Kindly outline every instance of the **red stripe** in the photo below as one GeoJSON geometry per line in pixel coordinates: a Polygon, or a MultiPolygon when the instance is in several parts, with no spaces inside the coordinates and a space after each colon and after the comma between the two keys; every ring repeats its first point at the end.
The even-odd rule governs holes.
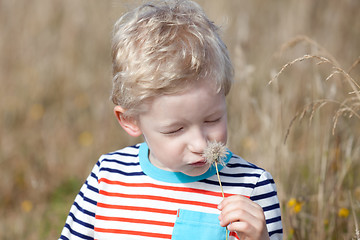
{"type": "Polygon", "coordinates": [[[172,215],[176,215],[178,211],[174,210],[169,210],[152,208],[144,207],[128,206],[116,205],[106,204],[98,202],[97,205],[99,207],[111,209],[129,210],[132,211],[140,211],[156,213],[168,214],[172,215]]]}
{"type": "Polygon", "coordinates": [[[232,236],[236,238],[236,239],[240,239],[236,233],[234,232],[230,232],[229,236],[232,236]]]}
{"type": "Polygon", "coordinates": [[[133,231],[117,229],[109,229],[99,228],[95,227],[94,230],[98,232],[109,233],[122,234],[131,235],[142,236],[158,238],[167,239],[171,239],[171,235],[167,234],[155,233],[144,232],[138,231],[133,231]]]}
{"type": "MultiPolygon", "coordinates": [[[[213,196],[222,197],[222,193],[220,192],[206,191],[208,190],[190,188],[182,187],[167,186],[154,184],[148,183],[127,183],[119,181],[115,181],[104,178],[100,178],[98,182],[103,182],[108,184],[119,185],[127,187],[145,187],[161,189],[168,190],[183,192],[197,193],[207,195],[213,196]]],[[[225,197],[229,197],[235,194],[231,194],[225,193],[225,197]]]]}
{"type": "Polygon", "coordinates": [[[174,227],[174,223],[168,222],[157,221],[140,219],[127,218],[115,217],[111,217],[96,215],[96,219],[110,221],[115,221],[132,223],[147,224],[152,225],[165,226],[170,227],[174,227]]]}
{"type": "Polygon", "coordinates": [[[109,192],[102,190],[100,190],[99,193],[100,194],[107,196],[116,197],[128,198],[133,199],[140,199],[153,200],[169,202],[183,204],[194,205],[212,208],[217,208],[217,204],[213,204],[204,202],[202,202],[187,200],[177,199],[159,196],[143,195],[134,195],[118,193],[109,192]]]}

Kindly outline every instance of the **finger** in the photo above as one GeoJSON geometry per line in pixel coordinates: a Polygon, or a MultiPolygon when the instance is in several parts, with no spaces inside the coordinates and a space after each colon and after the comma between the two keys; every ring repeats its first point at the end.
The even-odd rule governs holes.
{"type": "Polygon", "coordinates": [[[245,204],[249,206],[249,207],[253,206],[251,207],[257,208],[258,206],[258,204],[254,202],[247,197],[239,195],[235,195],[228,197],[222,200],[218,207],[221,211],[225,206],[230,205],[235,203],[240,204],[245,204]]]}
{"type": "Polygon", "coordinates": [[[230,223],[239,222],[249,222],[254,224],[258,224],[262,222],[263,221],[265,221],[264,218],[263,214],[257,213],[252,213],[247,210],[239,208],[240,209],[236,209],[226,212],[222,212],[219,217],[221,227],[222,226],[226,226],[230,224],[230,223]]]}
{"type": "Polygon", "coordinates": [[[269,239],[267,229],[265,224],[259,224],[261,225],[255,224],[251,224],[248,222],[233,222],[227,227],[229,231],[236,232],[240,239],[269,239]]]}
{"type": "Polygon", "coordinates": [[[224,200],[221,204],[221,211],[220,218],[228,217],[227,218],[231,220],[229,221],[236,220],[242,220],[251,217],[262,219],[264,218],[263,210],[262,210],[261,206],[260,206],[249,199],[240,196],[238,197],[224,200]]]}
{"type": "Polygon", "coordinates": [[[241,221],[237,221],[232,223],[227,226],[227,229],[232,232],[238,232],[243,234],[241,235],[247,235],[247,233],[253,232],[255,230],[253,226],[249,223],[241,221]]]}

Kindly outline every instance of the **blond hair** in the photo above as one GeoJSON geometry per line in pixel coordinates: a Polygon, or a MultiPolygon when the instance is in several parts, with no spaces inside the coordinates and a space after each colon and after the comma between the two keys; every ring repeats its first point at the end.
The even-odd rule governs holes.
{"type": "Polygon", "coordinates": [[[111,98],[114,103],[124,108],[128,116],[138,114],[145,110],[142,103],[157,96],[177,93],[183,90],[194,81],[202,79],[215,83],[218,91],[223,91],[225,95],[229,92],[233,77],[233,68],[225,45],[219,35],[219,28],[209,20],[198,4],[187,0],[171,0],[145,4],[122,16],[114,25],[112,49],[113,71],[113,86],[111,98]]]}

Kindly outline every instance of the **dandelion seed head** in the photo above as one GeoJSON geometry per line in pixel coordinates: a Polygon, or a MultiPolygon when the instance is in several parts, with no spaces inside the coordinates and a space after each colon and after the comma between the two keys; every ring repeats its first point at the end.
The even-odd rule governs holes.
{"type": "Polygon", "coordinates": [[[205,149],[203,155],[208,164],[220,164],[224,165],[224,161],[226,157],[227,149],[225,145],[223,143],[215,141],[209,141],[206,148],[205,149]]]}

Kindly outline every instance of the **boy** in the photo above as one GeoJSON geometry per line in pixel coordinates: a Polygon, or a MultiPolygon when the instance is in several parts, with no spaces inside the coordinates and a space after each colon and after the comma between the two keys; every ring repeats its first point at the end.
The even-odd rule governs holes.
{"type": "Polygon", "coordinates": [[[112,99],[115,104],[114,113],[121,127],[130,135],[136,137],[142,135],[146,142],[101,156],[75,200],[68,217],[60,239],[135,239],[139,240],[170,239],[204,239],[208,240],[231,239],[282,239],[282,228],[279,204],[274,181],[269,173],[244,160],[228,151],[223,166],[219,165],[220,176],[225,194],[223,199],[217,179],[215,168],[204,159],[203,154],[208,142],[220,142],[226,145],[227,137],[227,115],[225,97],[229,92],[233,76],[232,67],[226,47],[218,35],[218,29],[205,15],[198,5],[190,1],[177,1],[173,0],[144,5],[126,14],[117,21],[114,28],[112,52],[113,62],[113,84],[112,99]]]}

